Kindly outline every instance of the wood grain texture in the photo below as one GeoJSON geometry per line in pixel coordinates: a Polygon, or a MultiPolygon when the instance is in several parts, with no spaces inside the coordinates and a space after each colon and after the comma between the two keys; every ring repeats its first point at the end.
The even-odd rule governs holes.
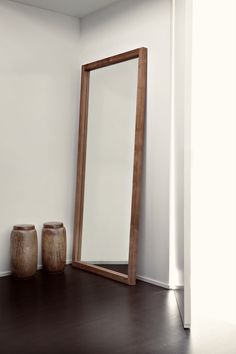
{"type": "Polygon", "coordinates": [[[136,273],[137,251],[137,242],[139,222],[140,201],[141,189],[142,166],[143,152],[144,129],[144,125],[146,105],[146,94],[147,62],[147,48],[140,48],[139,53],[138,76],[137,100],[136,111],[135,145],[134,157],[133,178],[132,204],[131,211],[130,241],[129,254],[129,265],[128,269],[129,283],[131,285],[135,285],[136,281],[136,273]]]}
{"type": "Polygon", "coordinates": [[[61,222],[47,222],[43,224],[44,228],[57,229],[63,227],[63,223],[61,222]]]}
{"type": "Polygon", "coordinates": [[[16,224],[18,225],[14,225],[13,230],[26,230],[24,231],[29,230],[35,230],[35,226],[32,224],[16,224]]]}
{"type": "Polygon", "coordinates": [[[137,49],[136,49],[129,51],[116,55],[109,57],[84,65],[84,69],[87,71],[90,71],[98,69],[104,67],[120,63],[125,61],[134,59],[139,57],[140,51],[142,49],[146,49],[144,48],[139,48],[137,49]]]}
{"type": "Polygon", "coordinates": [[[77,172],[76,195],[75,211],[74,230],[73,259],[73,266],[82,269],[95,272],[97,274],[132,285],[136,285],[136,269],[137,247],[138,224],[139,218],[140,198],[142,167],[143,141],[144,133],[145,106],[146,94],[147,58],[147,48],[139,48],[124,53],[93,62],[82,66],[81,90],[80,103],[80,115],[79,138],[77,172]],[[138,78],[136,112],[135,142],[134,155],[133,175],[132,196],[132,205],[130,231],[129,258],[128,277],[124,277],[123,273],[116,274],[111,270],[81,262],[82,233],[83,215],[84,195],[86,156],[87,131],[88,119],[89,89],[89,75],[90,71],[129,60],[139,58],[138,71],[138,78]]]}
{"type": "Polygon", "coordinates": [[[20,225],[22,226],[16,225],[11,234],[11,265],[12,275],[19,278],[29,278],[35,275],[37,268],[38,247],[37,238],[37,233],[33,225],[33,230],[32,225],[26,226],[28,225],[20,225]]]}
{"type": "Polygon", "coordinates": [[[80,107],[79,128],[78,154],[77,165],[77,171],[76,190],[75,205],[74,228],[73,253],[73,262],[80,260],[81,254],[82,231],[83,217],[84,194],[85,178],[86,156],[87,134],[88,111],[89,89],[89,71],[86,71],[82,66],[81,79],[80,107]]]}
{"type": "Polygon", "coordinates": [[[109,269],[99,266],[92,264],[91,264],[84,262],[79,261],[77,262],[73,262],[72,265],[77,268],[90,272],[97,274],[97,275],[101,275],[107,278],[125,283],[126,284],[128,284],[128,275],[109,269]]]}
{"type": "Polygon", "coordinates": [[[66,230],[62,223],[45,223],[42,232],[42,257],[43,269],[48,272],[52,273],[63,272],[66,264],[66,230]],[[59,225],[63,225],[60,228],[59,225]]]}

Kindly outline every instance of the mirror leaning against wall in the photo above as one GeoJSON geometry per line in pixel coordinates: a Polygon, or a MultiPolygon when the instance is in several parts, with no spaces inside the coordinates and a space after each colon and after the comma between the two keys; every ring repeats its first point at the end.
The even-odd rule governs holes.
{"type": "Polygon", "coordinates": [[[147,48],[140,48],[90,63],[82,66],[80,109],[79,143],[78,152],[75,215],[73,255],[73,267],[89,271],[134,286],[136,282],[136,262],[141,180],[146,92],[147,58],[147,48]]]}

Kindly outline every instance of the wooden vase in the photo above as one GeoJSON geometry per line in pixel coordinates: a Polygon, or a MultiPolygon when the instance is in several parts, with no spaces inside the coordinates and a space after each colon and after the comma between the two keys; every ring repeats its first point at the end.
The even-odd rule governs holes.
{"type": "Polygon", "coordinates": [[[42,253],[43,269],[48,272],[52,273],[56,273],[63,272],[66,264],[66,230],[62,222],[48,222],[44,224],[42,232],[42,253]]]}
{"type": "Polygon", "coordinates": [[[34,276],[37,270],[38,243],[37,240],[37,233],[34,225],[25,224],[27,225],[15,225],[11,234],[11,265],[12,275],[19,278],[28,278],[34,276]]]}

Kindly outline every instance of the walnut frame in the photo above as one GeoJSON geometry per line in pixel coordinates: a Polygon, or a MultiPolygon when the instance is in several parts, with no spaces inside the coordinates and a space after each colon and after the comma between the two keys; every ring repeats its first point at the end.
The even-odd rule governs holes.
{"type": "Polygon", "coordinates": [[[130,285],[136,285],[136,279],[137,242],[139,218],[141,184],[142,164],[143,149],[146,96],[147,68],[147,48],[142,47],[137,49],[96,61],[82,66],[81,81],[80,108],[79,140],[78,149],[76,192],[74,227],[73,256],[72,266],[81,269],[130,285]],[[90,71],[127,61],[138,57],[138,74],[137,89],[136,112],[134,157],[133,172],[132,195],[129,252],[128,275],[110,270],[102,267],[86,263],[81,261],[82,232],[83,216],[84,194],[86,159],[87,129],[89,96],[89,85],[90,71]]]}

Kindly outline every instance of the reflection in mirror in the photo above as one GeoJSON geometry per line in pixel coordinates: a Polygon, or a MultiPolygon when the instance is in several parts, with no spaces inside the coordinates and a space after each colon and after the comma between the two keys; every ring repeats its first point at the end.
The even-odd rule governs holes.
{"type": "Polygon", "coordinates": [[[82,230],[81,261],[93,264],[123,273],[128,274],[128,267],[131,213],[134,154],[136,110],[138,67],[138,58],[90,71],[90,78],[86,158],[84,196],[83,221],[82,230]]]}

